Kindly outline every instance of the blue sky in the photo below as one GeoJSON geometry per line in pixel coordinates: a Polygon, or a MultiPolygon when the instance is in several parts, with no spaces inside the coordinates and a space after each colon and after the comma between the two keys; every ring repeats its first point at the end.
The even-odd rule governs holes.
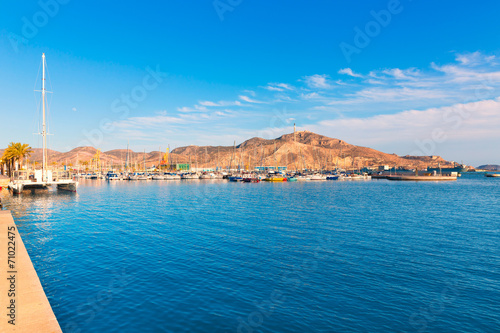
{"type": "Polygon", "coordinates": [[[440,155],[447,159],[471,164],[500,163],[498,148],[500,141],[500,65],[498,40],[500,3],[494,1],[466,2],[409,0],[393,1],[255,1],[243,0],[135,2],[106,3],[94,1],[52,1],[4,2],[0,17],[0,114],[1,120],[0,147],[11,141],[27,142],[39,148],[41,139],[35,135],[39,125],[39,96],[32,91],[40,86],[38,73],[42,52],[46,53],[51,86],[50,105],[50,149],[65,151],[80,145],[92,145],[102,149],[125,148],[128,140],[133,150],[152,150],[168,146],[230,144],[256,136],[272,138],[292,131],[294,122],[300,130],[305,129],[352,143],[398,154],[440,155]]]}

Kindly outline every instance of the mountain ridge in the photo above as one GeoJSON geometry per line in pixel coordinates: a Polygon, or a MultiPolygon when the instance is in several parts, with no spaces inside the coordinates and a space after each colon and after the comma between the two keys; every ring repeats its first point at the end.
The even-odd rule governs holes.
{"type": "MultiPolygon", "coordinates": [[[[233,146],[205,146],[189,145],[173,149],[169,155],[169,162],[182,163],[191,163],[192,167],[207,168],[212,168],[217,165],[225,168],[226,166],[252,168],[258,165],[275,165],[286,166],[290,169],[314,169],[331,168],[335,166],[351,168],[376,167],[384,165],[423,169],[427,167],[448,166],[453,164],[438,156],[401,156],[386,153],[367,147],[353,145],[339,139],[328,137],[308,131],[284,134],[274,139],[266,139],[254,137],[233,146]]],[[[97,149],[89,146],[75,148],[67,152],[59,152],[52,150],[48,151],[49,164],[60,164],[75,165],[85,163],[90,164],[90,160],[96,155],[97,149]]],[[[129,162],[133,165],[144,166],[144,161],[147,167],[158,164],[164,153],[159,151],[139,152],[128,150],[129,162]]],[[[99,153],[103,164],[123,165],[127,156],[127,149],[113,149],[99,153]]],[[[35,148],[29,160],[33,162],[41,163],[42,155],[40,148],[35,148]]]]}

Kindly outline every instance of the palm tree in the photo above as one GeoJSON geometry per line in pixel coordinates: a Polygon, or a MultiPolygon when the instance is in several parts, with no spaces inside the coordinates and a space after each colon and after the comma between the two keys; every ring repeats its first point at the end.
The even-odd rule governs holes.
{"type": "Polygon", "coordinates": [[[5,150],[2,156],[2,164],[6,164],[9,176],[12,176],[12,171],[13,173],[15,167],[15,163],[18,162],[18,169],[22,169],[23,160],[28,158],[31,154],[33,152],[28,144],[17,143],[11,142],[5,150]]]}
{"type": "Polygon", "coordinates": [[[19,163],[19,169],[22,169],[22,164],[23,160],[28,158],[31,154],[33,152],[31,148],[28,144],[15,143],[14,148],[14,153],[19,163]]]}
{"type": "Polygon", "coordinates": [[[12,141],[7,148],[5,150],[2,156],[2,158],[7,167],[7,171],[9,176],[11,176],[14,168],[14,164],[17,159],[17,156],[15,146],[16,144],[12,141]]]}

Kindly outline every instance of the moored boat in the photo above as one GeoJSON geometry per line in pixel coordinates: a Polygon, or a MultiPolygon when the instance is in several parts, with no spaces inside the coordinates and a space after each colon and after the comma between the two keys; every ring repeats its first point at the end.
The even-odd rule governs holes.
{"type": "Polygon", "coordinates": [[[454,175],[393,175],[391,176],[387,176],[388,181],[389,180],[398,181],[456,181],[458,176],[454,175]]]}
{"type": "Polygon", "coordinates": [[[496,178],[500,178],[500,173],[486,173],[485,176],[488,177],[496,178]]]}
{"type": "Polygon", "coordinates": [[[326,181],[326,176],[319,174],[314,174],[310,176],[310,180],[313,181],[326,181]]]}
{"type": "Polygon", "coordinates": [[[13,191],[14,194],[19,194],[26,189],[36,189],[40,188],[45,189],[56,184],[57,189],[76,192],[79,183],[73,179],[71,174],[67,171],[59,171],[48,169],[47,143],[46,106],[46,91],[45,86],[46,80],[45,76],[46,66],[45,55],[43,52],[42,57],[42,87],[41,91],[42,97],[42,134],[42,168],[38,170],[21,170],[15,171],[11,180],[8,185],[9,189],[13,191]]]}

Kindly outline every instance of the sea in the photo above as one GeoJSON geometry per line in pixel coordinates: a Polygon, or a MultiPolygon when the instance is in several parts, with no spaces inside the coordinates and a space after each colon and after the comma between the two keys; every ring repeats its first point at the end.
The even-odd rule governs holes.
{"type": "Polygon", "coordinates": [[[223,180],[125,181],[83,180],[77,193],[58,191],[27,193],[15,197],[2,190],[3,208],[11,210],[26,247],[63,332],[490,332],[500,332],[500,180],[468,173],[454,182],[393,182],[385,180],[275,183],[234,183],[223,180]]]}

